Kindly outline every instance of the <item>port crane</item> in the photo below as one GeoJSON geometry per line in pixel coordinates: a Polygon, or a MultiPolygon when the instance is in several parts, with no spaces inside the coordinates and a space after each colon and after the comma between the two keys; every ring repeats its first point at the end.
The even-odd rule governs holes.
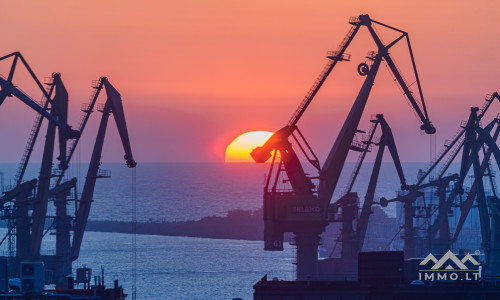
{"type": "MultiPolygon", "coordinates": [[[[357,253],[361,251],[363,246],[365,236],[367,230],[369,217],[371,213],[371,207],[374,203],[375,191],[385,149],[387,147],[390,153],[399,177],[402,190],[407,190],[408,188],[397,150],[395,141],[390,127],[381,114],[377,114],[376,118],[382,129],[382,135],[378,144],[378,150],[377,154],[370,179],[366,193],[365,198],[360,216],[356,226],[357,240],[359,244],[353,251],[347,249],[348,252],[353,252],[357,253]]],[[[355,171],[359,173],[359,169],[355,171]]]]}
{"type": "MultiPolygon", "coordinates": [[[[456,196],[464,193],[463,184],[471,167],[474,175],[474,182],[467,195],[466,201],[462,203],[460,218],[453,234],[452,242],[456,240],[475,199],[477,203],[481,232],[481,247],[484,251],[486,260],[485,269],[485,274],[490,275],[498,275],[497,271],[500,266],[500,245],[498,237],[500,230],[500,200],[496,193],[496,185],[493,178],[493,172],[489,161],[491,156],[493,156],[499,169],[500,167],[500,150],[496,144],[496,140],[500,132],[500,121],[497,117],[483,129],[480,125],[478,115],[479,108],[473,106],[465,128],[460,173],[456,184],[444,204],[443,210],[449,210],[454,203],[456,196]],[[484,179],[488,179],[491,185],[493,195],[486,197],[484,179]],[[490,133],[496,124],[497,128],[492,137],[490,133]],[[482,163],[480,160],[480,155],[482,151],[483,157],[482,163]]],[[[438,230],[439,226],[447,216],[440,212],[429,229],[429,238],[432,239],[438,230]]]]}
{"type": "Polygon", "coordinates": [[[77,259],[79,254],[80,248],[89,214],[96,182],[96,179],[107,175],[100,172],[101,157],[107,126],[110,114],[112,114],[115,120],[125,153],[124,158],[128,167],[133,169],[137,165],[133,157],[125,119],[125,116],[120,93],[111,84],[106,77],[101,77],[101,82],[103,82],[107,96],[107,100],[100,110],[102,115],[95,143],[79,205],[76,214],[76,223],[74,227],[73,244],[72,242],[71,252],[73,260],[77,259]]]}
{"type": "MultiPolygon", "coordinates": [[[[135,168],[137,164],[134,159],[131,148],[121,96],[120,94],[109,81],[106,77],[101,77],[98,82],[94,87],[98,91],[103,88],[104,87],[107,97],[106,102],[102,105],[98,105],[98,111],[102,112],[100,123],[84,185],[76,210],[73,224],[68,223],[67,209],[66,209],[68,201],[67,196],[70,190],[75,188],[76,182],[76,177],[70,180],[62,183],[57,183],[56,187],[51,190],[51,194],[55,196],[56,216],[54,223],[56,230],[56,257],[65,262],[66,269],[59,263],[54,264],[56,285],[65,286],[64,278],[71,273],[71,262],[79,258],[80,249],[89,215],[95,187],[98,178],[109,178],[111,174],[108,170],[104,170],[100,169],[101,161],[101,156],[110,115],[113,115],[122,143],[125,153],[124,157],[126,164],[129,168],[135,168]],[[72,239],[70,243],[70,231],[73,231],[72,239]]],[[[98,93],[96,91],[91,98],[93,99],[89,106],[85,106],[84,113],[81,124],[85,124],[97,99],[98,93]]],[[[70,149],[71,154],[74,150],[75,144],[70,149]]],[[[57,178],[59,181],[62,176],[57,178]]]]}
{"type": "Polygon", "coordinates": [[[465,202],[461,203],[460,216],[452,238],[449,238],[450,244],[456,240],[475,200],[476,200],[481,230],[481,246],[485,254],[485,269],[483,275],[490,276],[498,276],[498,270],[500,266],[500,243],[498,237],[500,230],[500,200],[497,195],[496,186],[490,162],[491,155],[495,160],[498,168],[500,168],[500,150],[496,143],[500,130],[500,121],[497,117],[483,129],[480,124],[478,113],[480,108],[472,107],[469,118],[464,128],[464,133],[460,171],[457,181],[444,203],[440,203],[440,208],[436,218],[429,228],[429,239],[433,240],[437,232],[440,231],[448,216],[445,212],[449,211],[455,203],[457,196],[464,194],[463,183],[472,168],[474,181],[467,195],[465,202]],[[491,183],[492,195],[486,197],[484,178],[491,183]],[[497,127],[492,137],[491,133],[496,124],[497,127]],[[479,157],[482,153],[482,161],[479,157]]]}
{"type": "MultiPolygon", "coordinates": [[[[497,92],[487,95],[482,106],[472,111],[468,121],[462,121],[460,127],[452,138],[445,141],[444,147],[427,169],[422,171],[416,183],[410,186],[410,191],[390,200],[383,199],[383,203],[398,201],[403,203],[404,213],[403,235],[405,256],[409,258],[414,257],[424,257],[430,250],[439,253],[444,253],[450,249],[452,244],[456,242],[471,208],[477,196],[479,183],[473,182],[471,187],[466,196],[466,200],[457,205],[457,198],[463,194],[462,185],[472,165],[472,161],[467,162],[462,153],[462,165],[466,168],[461,170],[461,174],[455,174],[445,175],[452,163],[456,159],[466,143],[467,132],[479,127],[479,123],[494,101],[500,100],[500,96],[497,92]],[[438,201],[437,209],[433,209],[428,203],[417,204],[417,200],[424,195],[424,191],[428,188],[435,188],[438,201]],[[451,209],[460,205],[460,217],[452,234],[448,219],[451,209]],[[416,213],[420,209],[424,213],[416,213]],[[423,218],[423,222],[418,221],[423,218]]],[[[493,148],[481,143],[477,147],[483,147],[483,156],[480,166],[483,174],[487,174],[494,194],[496,189],[489,161],[493,152],[493,148]],[[485,145],[488,150],[484,150],[485,145]]],[[[499,127],[493,132],[494,126],[498,124],[498,116],[483,129],[489,135],[493,131],[492,139],[496,141],[499,133],[499,127]]],[[[472,144],[471,137],[472,133],[469,133],[468,144],[472,144]]],[[[483,211],[479,218],[486,218],[483,211]]],[[[485,198],[484,191],[478,194],[485,198]]],[[[490,236],[486,228],[485,235],[490,236]]],[[[488,227],[484,224],[483,229],[488,227]]]]}
{"type": "Polygon", "coordinates": [[[362,251],[369,223],[369,219],[372,212],[372,206],[379,203],[374,201],[376,189],[385,149],[388,149],[400,180],[402,190],[406,190],[410,187],[407,185],[391,128],[382,114],[378,114],[373,117],[371,121],[373,123],[368,135],[364,136],[361,142],[354,140],[349,149],[360,152],[359,157],[347,186],[348,187],[341,198],[330,205],[328,211],[328,220],[333,223],[337,222],[342,223],[340,236],[337,241],[342,243],[341,254],[340,258],[332,258],[333,251],[328,259],[319,261],[320,279],[327,279],[350,276],[354,277],[357,272],[357,259],[358,253],[362,251]],[[372,145],[378,146],[377,152],[361,210],[360,211],[358,193],[352,191],[355,182],[367,153],[372,150],[372,145]],[[379,139],[374,137],[376,130],[379,125],[382,133],[379,139]]]}
{"type": "Polygon", "coordinates": [[[294,232],[297,249],[297,280],[316,279],[318,275],[317,252],[321,234],[329,222],[327,217],[331,199],[339,178],[346,158],[380,65],[384,60],[421,121],[421,129],[430,135],[436,132],[428,117],[408,35],[406,32],[373,20],[367,15],[361,15],[357,18],[352,18],[349,23],[353,25],[337,51],[328,53],[329,62],[286,126],[276,132],[264,145],[253,150],[251,155],[256,162],[264,162],[273,157],[270,174],[276,169],[274,182],[270,183],[270,175],[264,192],[264,228],[265,250],[278,251],[283,249],[284,232],[294,232]],[[365,65],[358,66],[358,72],[366,78],[346,120],[322,168],[317,158],[297,127],[297,123],[329,74],[338,61],[348,60],[349,56],[344,53],[358,31],[363,26],[367,28],[376,44],[379,51],[370,53],[371,66],[365,65]],[[388,50],[403,38],[407,40],[422,107],[418,105],[417,101],[396,66],[388,50]],[[305,172],[289,140],[290,135],[292,137],[313,167],[318,170],[319,187],[316,186],[305,172]],[[373,28],[374,23],[401,33],[400,37],[385,45],[373,28]],[[284,191],[277,187],[284,172],[287,180],[292,190],[284,191]],[[278,152],[280,157],[278,162],[277,157],[278,152]]]}
{"type": "MultiPolygon", "coordinates": [[[[110,172],[99,168],[101,164],[101,155],[109,116],[113,114],[125,152],[125,159],[128,167],[134,168],[136,163],[133,157],[127,130],[121,96],[105,76],[92,83],[93,92],[89,103],[82,106],[83,115],[77,130],[82,133],[95,107],[100,91],[105,88],[107,99],[105,104],[97,107],[103,114],[80,200],[76,191],[76,177],[63,182],[64,176],[76,147],[80,139],[80,135],[70,141],[66,148],[67,140],[63,134],[59,133],[60,149],[58,169],[52,169],[55,138],[55,126],[50,124],[47,129],[42,164],[38,180],[23,182],[24,172],[40,129],[41,118],[36,119],[27,146],[17,173],[15,188],[7,192],[0,199],[2,206],[10,201],[14,205],[4,206],[2,217],[9,220],[9,231],[0,244],[14,231],[16,235],[16,251],[15,257],[9,257],[11,261],[11,266],[18,266],[21,261],[43,261],[47,269],[53,272],[53,280],[46,283],[55,283],[57,288],[67,288],[66,276],[71,274],[72,261],[78,258],[97,178],[105,178],[110,177],[110,172]],[[40,246],[43,238],[51,229],[55,229],[56,241],[56,255],[41,255],[40,246]],[[56,208],[55,216],[47,216],[47,204],[52,200],[56,208]],[[75,216],[68,215],[68,205],[71,201],[75,203],[75,216]],[[45,230],[46,218],[53,219],[52,224],[45,230]],[[31,217],[28,208],[35,201],[31,217]],[[37,199],[32,199],[35,194],[37,199]]],[[[49,92],[56,91],[52,105],[66,117],[68,94],[61,80],[60,74],[54,73],[51,80],[46,83],[51,87],[49,92]]],[[[50,113],[54,116],[55,109],[50,113]]]]}

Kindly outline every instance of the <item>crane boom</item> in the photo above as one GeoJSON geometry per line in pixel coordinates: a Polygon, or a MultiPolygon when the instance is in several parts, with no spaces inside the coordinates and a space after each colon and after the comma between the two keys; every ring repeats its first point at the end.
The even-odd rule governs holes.
{"type": "Polygon", "coordinates": [[[110,84],[106,77],[102,78],[108,98],[110,101],[110,107],[114,117],[118,130],[125,152],[125,156],[124,157],[129,168],[132,168],[136,166],[136,162],[134,161],[130,144],[123,107],[120,93],[110,84]]]}
{"type": "Polygon", "coordinates": [[[76,223],[74,228],[74,232],[71,253],[74,260],[78,258],[81,245],[90,210],[94,191],[97,178],[99,178],[99,167],[101,163],[101,155],[108,122],[110,114],[113,114],[123,145],[125,152],[125,158],[127,166],[131,168],[135,167],[136,163],[133,157],[129,140],[122,103],[121,96],[105,77],[100,79],[103,83],[108,97],[103,109],[101,120],[98,131],[86,178],[82,192],[80,203],[76,215],[76,223]]]}
{"type": "Polygon", "coordinates": [[[313,99],[327,78],[330,73],[336,65],[338,61],[350,60],[350,55],[344,53],[360,28],[360,24],[356,22],[350,22],[351,25],[353,25],[342,42],[341,43],[336,51],[332,51],[328,52],[327,57],[330,59],[318,77],[309,91],[304,98],[294,114],[292,116],[288,123],[288,126],[295,126],[313,99]]]}
{"type": "Polygon", "coordinates": [[[265,162],[272,156],[271,152],[278,147],[280,143],[287,140],[289,136],[293,134],[297,129],[296,125],[314,98],[333,69],[339,61],[349,61],[351,55],[344,53],[360,28],[360,24],[353,19],[349,22],[352,26],[336,51],[330,51],[326,54],[329,60],[306,95],[303,99],[285,127],[273,134],[264,145],[253,150],[250,155],[253,157],[256,162],[261,163],[265,162]]]}

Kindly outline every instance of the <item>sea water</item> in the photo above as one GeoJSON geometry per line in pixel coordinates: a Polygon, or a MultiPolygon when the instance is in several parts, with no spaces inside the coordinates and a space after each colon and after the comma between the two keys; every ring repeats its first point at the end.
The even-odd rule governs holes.
{"type": "MultiPolygon", "coordinates": [[[[223,216],[230,210],[236,209],[255,210],[262,207],[262,196],[269,165],[248,163],[235,164],[213,163],[139,163],[136,169],[137,218],[139,222],[152,221],[174,221],[197,220],[203,217],[212,215],[223,216]]],[[[132,171],[123,163],[102,163],[101,169],[111,169],[111,177],[97,180],[90,216],[91,220],[109,220],[130,221],[132,209],[132,171]]],[[[400,187],[400,182],[395,168],[392,163],[386,162],[382,164],[376,192],[377,197],[393,198],[400,187]]],[[[353,189],[363,198],[371,173],[373,163],[365,162],[361,170],[353,189]]],[[[66,174],[67,180],[74,177],[78,178],[78,190],[81,194],[87,170],[87,164],[73,164],[66,174]]],[[[355,163],[346,163],[333,198],[340,196],[345,189],[355,163]]],[[[415,183],[418,169],[426,167],[426,163],[403,163],[407,183],[415,183]]],[[[11,185],[18,165],[3,163],[0,167],[0,176],[3,172],[3,186],[11,185]]],[[[38,177],[40,165],[35,163],[30,165],[24,178],[27,180],[38,177]]],[[[392,217],[395,213],[395,205],[391,205],[384,210],[392,217]]],[[[458,165],[454,165],[452,172],[458,172],[458,165]]],[[[314,170],[307,170],[311,175],[314,170]]]]}
{"type": "MultiPolygon", "coordinates": [[[[286,280],[293,280],[295,275],[292,262],[293,254],[292,247],[286,247],[284,252],[264,252],[262,242],[249,241],[144,235],[137,235],[137,275],[136,279],[137,299],[232,299],[238,297],[244,299],[253,299],[253,285],[267,273],[269,280],[275,277],[286,280]]],[[[110,233],[86,232],[79,259],[75,265],[81,267],[84,263],[89,267],[94,267],[94,275],[100,275],[100,265],[104,266],[105,271],[105,283],[112,288],[113,279],[119,279],[130,299],[132,289],[131,236],[126,234],[110,233]]]]}
{"type": "MultiPolygon", "coordinates": [[[[223,216],[230,210],[237,209],[256,210],[262,206],[262,194],[269,165],[259,164],[175,163],[138,163],[135,183],[131,171],[124,164],[104,163],[100,168],[112,170],[112,178],[98,180],[89,219],[130,221],[132,217],[132,185],[136,187],[137,204],[136,209],[138,221],[156,221],[195,220],[212,215],[223,216]]],[[[137,235],[137,299],[230,299],[235,298],[252,299],[253,285],[267,273],[269,281],[274,277],[291,281],[294,277],[294,248],[286,244],[284,252],[264,252],[262,242],[145,235],[137,235]]],[[[74,267],[88,266],[94,269],[94,275],[100,272],[100,267],[104,266],[106,285],[112,286],[112,279],[119,279],[128,294],[132,293],[132,236],[126,234],[85,232],[80,256],[74,267]]],[[[393,198],[400,185],[394,165],[383,163],[376,192],[377,197],[393,198]]],[[[365,163],[354,189],[364,196],[373,163],[365,163]]],[[[79,183],[78,192],[82,189],[87,166],[81,163],[68,172],[68,178],[77,177],[79,183]]],[[[419,168],[426,167],[421,163],[404,163],[408,183],[414,183],[419,168]]],[[[0,164],[4,185],[8,185],[14,176],[17,164],[0,164]]],[[[354,163],[347,163],[336,192],[337,197],[344,190],[354,163]]],[[[36,178],[40,165],[33,164],[27,172],[26,179],[36,178]]],[[[50,252],[47,248],[54,241],[48,234],[41,250],[50,252]]],[[[388,215],[395,216],[395,206],[389,205],[385,210],[388,215]]],[[[49,203],[49,213],[53,212],[53,205],[49,203]]]]}

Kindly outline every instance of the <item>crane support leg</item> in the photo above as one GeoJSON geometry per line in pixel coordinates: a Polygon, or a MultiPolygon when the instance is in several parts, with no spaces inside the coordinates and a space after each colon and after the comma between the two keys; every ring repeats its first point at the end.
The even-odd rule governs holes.
{"type": "Polygon", "coordinates": [[[30,244],[30,255],[32,259],[39,259],[40,252],[47,211],[48,199],[48,195],[50,188],[50,184],[52,167],[54,144],[56,127],[54,123],[50,122],[48,126],[42,161],[39,178],[37,196],[33,208],[33,223],[32,234],[30,244]]]}
{"type": "MultiPolygon", "coordinates": [[[[492,212],[491,233],[491,247],[489,253],[490,254],[485,271],[487,275],[494,275],[498,276],[500,268],[500,216],[498,213],[492,212]]],[[[500,204],[497,197],[497,201],[492,204],[495,206],[496,210],[500,210],[500,204]]]]}
{"type": "Polygon", "coordinates": [[[295,240],[297,248],[297,281],[316,280],[318,277],[318,263],[317,259],[318,253],[318,248],[320,241],[319,235],[323,230],[321,229],[318,233],[318,230],[312,227],[311,230],[306,230],[299,232],[295,232],[295,240]]]}
{"type": "Polygon", "coordinates": [[[63,289],[67,288],[67,283],[66,276],[71,275],[72,273],[72,261],[71,257],[70,232],[71,227],[70,220],[66,214],[67,206],[66,196],[69,191],[65,191],[56,195],[55,203],[56,209],[56,259],[54,279],[55,278],[56,289],[63,289]]]}
{"type": "Polygon", "coordinates": [[[29,255],[30,235],[30,218],[28,212],[29,204],[28,195],[22,195],[16,199],[15,205],[17,210],[16,223],[16,257],[20,260],[24,260],[28,259],[29,255]]]}
{"type": "MultiPolygon", "coordinates": [[[[448,219],[449,218],[445,217],[441,223],[439,228],[439,232],[437,240],[431,239],[431,243],[433,242],[436,244],[431,246],[431,249],[435,249],[438,253],[443,254],[450,250],[451,243],[450,234],[450,229],[448,219]]],[[[440,185],[437,189],[436,194],[439,200],[439,214],[443,215],[448,216],[448,211],[446,208],[446,186],[440,185]]]]}
{"type": "Polygon", "coordinates": [[[414,219],[415,211],[413,205],[415,199],[406,196],[404,203],[404,237],[403,235],[404,243],[404,250],[405,258],[409,258],[416,257],[416,241],[414,223],[414,219]]]}
{"type": "Polygon", "coordinates": [[[385,139],[388,138],[384,135],[381,140],[372,172],[363,205],[359,220],[357,224],[357,233],[359,241],[358,245],[358,249],[351,249],[357,252],[361,252],[362,250],[367,229],[369,217],[372,212],[370,207],[373,205],[373,201],[375,192],[376,184],[377,183],[381,165],[386,143],[385,139]]]}

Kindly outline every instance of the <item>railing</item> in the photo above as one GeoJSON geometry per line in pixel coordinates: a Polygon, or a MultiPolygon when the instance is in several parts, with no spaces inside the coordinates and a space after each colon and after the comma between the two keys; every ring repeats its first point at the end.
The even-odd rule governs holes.
{"type": "Polygon", "coordinates": [[[101,80],[99,79],[97,80],[92,80],[91,87],[96,89],[99,88],[100,84],[101,84],[101,80]]]}
{"type": "Polygon", "coordinates": [[[352,23],[357,23],[359,22],[359,18],[356,16],[351,16],[349,19],[349,23],[354,25],[356,25],[352,23]]]}
{"type": "Polygon", "coordinates": [[[367,143],[362,142],[354,140],[351,143],[350,148],[353,150],[361,152],[366,151],[371,151],[372,147],[371,143],[367,145],[367,143]]]}
{"type": "Polygon", "coordinates": [[[92,109],[91,108],[92,105],[88,103],[82,103],[81,106],[81,111],[84,112],[88,112],[92,109]]]}
{"type": "Polygon", "coordinates": [[[53,78],[52,76],[50,77],[44,77],[44,84],[49,86],[52,85],[53,85],[53,78]]]}
{"type": "Polygon", "coordinates": [[[330,60],[346,61],[350,61],[351,55],[349,54],[344,53],[340,54],[341,53],[337,50],[329,50],[331,51],[327,51],[327,58],[332,59],[330,60]]]}
{"type": "Polygon", "coordinates": [[[320,74],[311,87],[290,119],[288,123],[290,125],[292,125],[296,123],[299,116],[303,111],[313,96],[317,91],[321,83],[322,83],[329,72],[331,68],[335,61],[336,60],[330,60],[327,64],[323,69],[320,74]]]}
{"type": "MultiPolygon", "coordinates": [[[[30,156],[33,149],[34,143],[40,129],[41,123],[43,119],[42,114],[37,114],[34,122],[26,145],[18,168],[15,177],[15,182],[18,183],[22,178],[25,168],[26,163],[30,156]]],[[[51,77],[45,77],[43,82],[47,85],[46,89],[48,95],[51,93],[53,86],[53,76],[51,77]]],[[[48,100],[43,93],[41,100],[38,104],[40,107],[44,107],[44,109],[48,109],[48,100]]],[[[26,95],[28,94],[22,92],[26,95]]]]}
{"type": "Polygon", "coordinates": [[[111,170],[107,170],[99,169],[97,173],[97,178],[110,178],[111,176],[111,170]]]}
{"type": "Polygon", "coordinates": [[[51,176],[55,177],[57,176],[61,176],[62,174],[62,170],[57,168],[53,168],[51,171],[51,176]]]}
{"type": "Polygon", "coordinates": [[[3,219],[12,219],[17,217],[17,209],[15,208],[5,208],[0,211],[0,217],[3,219]]]}

